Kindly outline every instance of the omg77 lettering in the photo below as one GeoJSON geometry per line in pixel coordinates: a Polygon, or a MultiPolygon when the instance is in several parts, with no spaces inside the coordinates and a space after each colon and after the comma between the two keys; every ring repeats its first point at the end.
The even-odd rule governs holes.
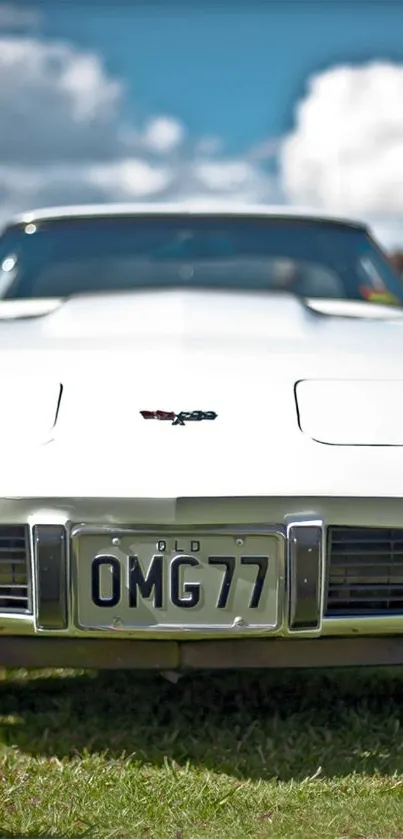
{"type": "MultiPolygon", "coordinates": [[[[202,568],[202,562],[194,556],[183,554],[174,556],[168,564],[162,554],[153,555],[146,573],[137,555],[129,555],[127,570],[116,556],[105,554],[95,557],[92,562],[91,587],[91,599],[96,606],[104,608],[114,608],[121,602],[122,592],[128,589],[128,606],[134,609],[139,606],[140,597],[147,600],[151,598],[153,607],[157,609],[163,609],[166,596],[173,606],[183,609],[191,609],[197,607],[201,601],[202,587],[200,582],[182,582],[184,570],[191,568],[202,568]],[[102,594],[101,575],[101,568],[110,569],[111,585],[109,594],[102,594]],[[167,568],[168,586],[165,592],[164,564],[167,568]],[[125,582],[127,573],[128,586],[125,582]]],[[[257,568],[247,608],[257,609],[260,603],[268,568],[269,558],[265,556],[241,556],[237,562],[236,556],[208,556],[207,566],[222,568],[224,572],[215,605],[217,609],[225,609],[228,604],[238,564],[240,568],[253,566],[257,568]]]]}

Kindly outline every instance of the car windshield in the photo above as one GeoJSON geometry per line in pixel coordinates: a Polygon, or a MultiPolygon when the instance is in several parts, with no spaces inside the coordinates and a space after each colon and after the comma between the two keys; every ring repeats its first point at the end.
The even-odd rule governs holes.
{"type": "Polygon", "coordinates": [[[81,293],[107,292],[170,287],[273,291],[289,291],[305,298],[370,301],[403,304],[403,288],[387,258],[364,229],[358,226],[318,220],[248,216],[140,215],[56,219],[10,226],[0,238],[0,298],[7,299],[66,297],[81,293]]]}

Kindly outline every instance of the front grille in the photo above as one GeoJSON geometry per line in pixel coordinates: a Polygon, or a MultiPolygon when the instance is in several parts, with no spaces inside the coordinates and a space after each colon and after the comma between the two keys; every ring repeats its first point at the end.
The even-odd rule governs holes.
{"type": "Polygon", "coordinates": [[[403,529],[338,527],[328,527],[328,550],[329,566],[325,617],[354,616],[375,616],[403,614],[403,529]]]}
{"type": "Polygon", "coordinates": [[[0,612],[27,613],[30,609],[29,582],[29,532],[27,527],[12,525],[0,525],[0,612]]]}

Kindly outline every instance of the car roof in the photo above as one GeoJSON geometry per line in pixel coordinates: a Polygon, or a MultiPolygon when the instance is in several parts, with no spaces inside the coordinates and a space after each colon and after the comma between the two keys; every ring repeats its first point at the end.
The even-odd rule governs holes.
{"type": "Polygon", "coordinates": [[[367,225],[362,221],[340,216],[335,216],[325,211],[292,206],[252,204],[223,204],[203,202],[199,203],[147,203],[143,202],[131,203],[107,203],[57,206],[27,211],[13,216],[8,221],[7,226],[32,223],[42,221],[61,220],[85,218],[98,218],[115,216],[168,215],[181,215],[250,217],[304,219],[319,222],[329,222],[346,226],[367,229],[367,225]]]}

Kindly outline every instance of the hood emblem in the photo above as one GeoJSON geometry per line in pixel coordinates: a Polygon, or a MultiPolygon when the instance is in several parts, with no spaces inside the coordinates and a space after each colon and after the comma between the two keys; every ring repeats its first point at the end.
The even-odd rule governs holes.
{"type": "Polygon", "coordinates": [[[182,411],[179,413],[157,410],[159,411],[140,411],[140,413],[144,419],[149,420],[171,421],[172,425],[185,425],[185,423],[190,421],[194,422],[194,421],[198,422],[204,420],[215,420],[218,415],[212,411],[198,411],[186,412],[182,411]]]}

